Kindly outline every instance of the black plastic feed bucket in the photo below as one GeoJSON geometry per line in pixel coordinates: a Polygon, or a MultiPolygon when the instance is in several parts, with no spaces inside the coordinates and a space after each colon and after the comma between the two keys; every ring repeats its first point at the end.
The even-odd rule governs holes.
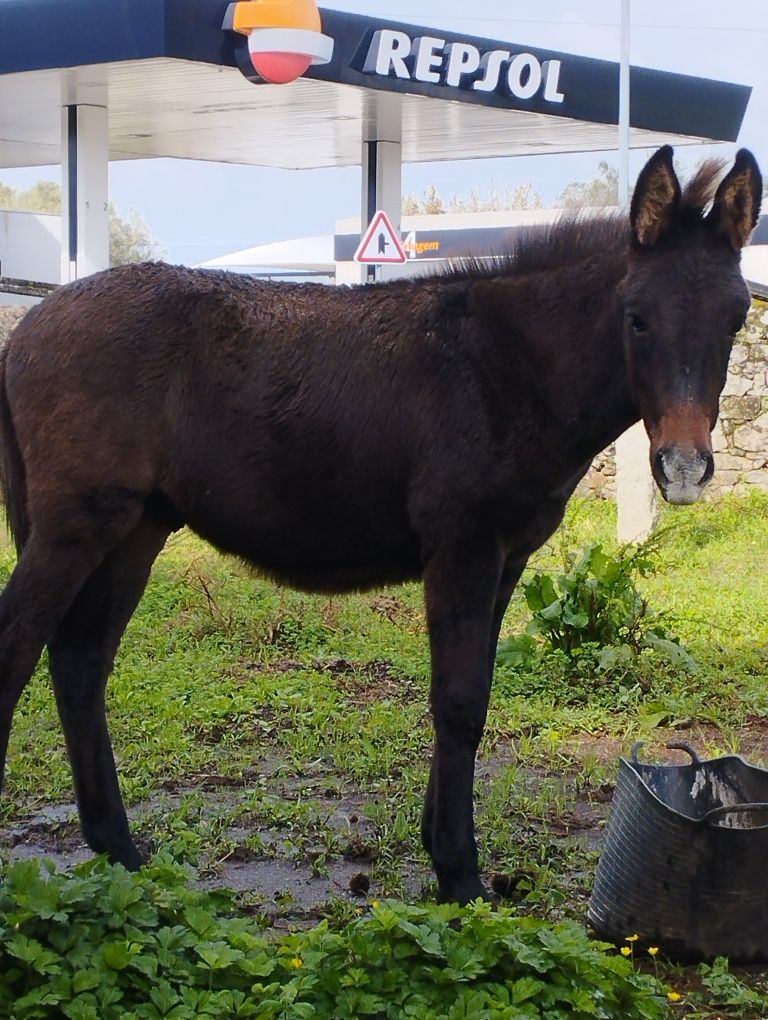
{"type": "Polygon", "coordinates": [[[768,770],[750,765],[736,754],[702,762],[687,744],[669,744],[689,752],[693,761],[686,765],[649,765],[637,761],[638,744],[633,747],[630,760],[620,759],[620,768],[604,845],[588,910],[588,921],[600,936],[624,945],[627,937],[638,933],[642,945],[655,945],[673,959],[691,961],[725,955],[735,962],[768,962],[768,770]]]}

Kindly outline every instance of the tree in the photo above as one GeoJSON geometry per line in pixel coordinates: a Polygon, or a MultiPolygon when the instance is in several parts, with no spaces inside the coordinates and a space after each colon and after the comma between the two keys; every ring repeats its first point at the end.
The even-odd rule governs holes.
{"type": "Polygon", "coordinates": [[[543,200],[541,196],[531,183],[521,184],[514,188],[506,187],[500,192],[492,181],[488,191],[485,196],[476,187],[471,189],[468,200],[454,194],[450,204],[450,211],[455,212],[481,212],[536,209],[543,208],[543,200]]]}
{"type": "Polygon", "coordinates": [[[530,182],[499,190],[492,181],[487,193],[482,193],[479,188],[473,187],[468,196],[453,195],[447,206],[437,191],[435,186],[431,185],[425,190],[421,199],[409,194],[404,196],[402,210],[404,215],[453,213],[522,210],[543,208],[543,198],[530,182]]]}
{"type": "Polygon", "coordinates": [[[446,212],[443,201],[434,185],[430,185],[424,192],[421,199],[409,194],[403,196],[402,212],[406,215],[429,214],[441,214],[446,212]]]}
{"type": "MultiPolygon", "coordinates": [[[[127,218],[122,217],[110,201],[108,208],[109,221],[110,267],[160,257],[162,253],[141,217],[134,209],[130,210],[127,218]]],[[[0,208],[23,211],[61,214],[61,185],[52,181],[40,181],[25,190],[20,190],[0,182],[0,208]]]]}
{"type": "Polygon", "coordinates": [[[555,206],[559,208],[575,209],[585,207],[601,207],[618,205],[618,170],[604,160],[599,162],[599,175],[595,178],[588,182],[572,182],[567,185],[555,201],[555,206]]]}
{"type": "Polygon", "coordinates": [[[108,206],[110,243],[110,265],[115,266],[159,258],[160,252],[157,244],[151,236],[146,225],[139,214],[135,209],[130,209],[127,218],[121,218],[111,201],[108,206]]]}
{"type": "Polygon", "coordinates": [[[61,207],[61,186],[53,181],[39,181],[26,190],[18,190],[4,184],[0,183],[0,208],[43,213],[60,213],[61,207]]]}

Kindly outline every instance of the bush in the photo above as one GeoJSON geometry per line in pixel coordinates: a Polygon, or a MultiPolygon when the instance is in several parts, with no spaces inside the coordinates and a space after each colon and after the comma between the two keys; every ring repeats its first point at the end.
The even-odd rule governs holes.
{"type": "Polygon", "coordinates": [[[589,544],[581,555],[566,554],[566,571],[555,578],[548,573],[537,572],[522,587],[532,617],[524,635],[500,642],[498,659],[504,665],[528,667],[540,649],[561,653],[576,672],[605,671],[630,664],[644,650],[656,652],[675,665],[689,670],[695,668],[693,661],[678,639],[668,632],[664,616],[652,610],[637,587],[636,579],[656,571],[659,535],[638,546],[625,546],[613,557],[598,543],[589,544]]]}
{"type": "Polygon", "coordinates": [[[234,917],[229,894],[203,892],[188,886],[188,872],[162,857],[136,876],[97,858],[68,875],[41,871],[38,861],[20,861],[7,869],[0,885],[0,1015],[20,1020],[63,1016],[75,1020],[191,1020],[198,1017],[245,1017],[273,1020],[379,1018],[523,1020],[530,1017],[551,1020],[653,1020],[664,1016],[663,990],[654,977],[636,974],[629,962],[603,944],[590,942],[581,928],[570,921],[554,925],[478,903],[469,907],[383,904],[335,933],[325,922],[314,929],[267,940],[248,918],[234,917]]]}

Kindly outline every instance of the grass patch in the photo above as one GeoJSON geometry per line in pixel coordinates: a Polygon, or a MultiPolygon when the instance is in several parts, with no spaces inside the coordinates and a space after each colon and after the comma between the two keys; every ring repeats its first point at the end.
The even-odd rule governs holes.
{"type": "MultiPolygon", "coordinates": [[[[355,904],[390,895],[421,903],[433,893],[432,877],[416,835],[432,740],[428,706],[428,657],[421,588],[415,585],[332,599],[282,591],[183,532],[169,541],[125,637],[108,690],[108,712],[124,795],[143,846],[197,868],[206,883],[227,883],[247,876],[250,867],[283,869],[267,895],[243,883],[236,903],[250,915],[295,928],[329,918],[333,927],[354,921],[355,904]],[[355,901],[348,880],[359,871],[370,879],[372,893],[355,901]],[[300,890],[322,888],[310,903],[300,890]]],[[[659,571],[638,581],[642,595],[686,646],[697,666],[694,672],[642,648],[627,668],[579,674],[555,655],[526,670],[499,665],[488,723],[478,762],[478,824],[484,872],[503,876],[516,911],[531,918],[582,922],[618,755],[639,737],[651,759],[670,737],[683,737],[710,755],[736,750],[768,763],[768,496],[757,494],[663,513],[659,571]]],[[[17,710],[10,750],[6,792],[0,805],[4,849],[76,859],[81,843],[73,821],[39,813],[72,802],[71,777],[43,661],[17,710]]],[[[746,984],[723,971],[676,970],[659,963],[664,977],[682,990],[689,1017],[767,1016],[761,975],[750,975],[746,984]]],[[[562,572],[565,555],[595,543],[616,554],[614,507],[597,501],[575,501],[561,530],[533,558],[524,578],[562,572]]],[[[520,593],[509,606],[503,636],[521,634],[531,617],[520,593]]],[[[12,552],[1,547],[0,571],[12,569],[12,552]]]]}

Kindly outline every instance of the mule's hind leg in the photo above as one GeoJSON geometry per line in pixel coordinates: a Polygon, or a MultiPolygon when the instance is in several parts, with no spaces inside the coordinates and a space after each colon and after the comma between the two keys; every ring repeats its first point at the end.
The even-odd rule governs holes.
{"type": "Polygon", "coordinates": [[[104,691],[120,640],[145,588],[153,562],[166,541],[170,529],[145,517],[131,534],[116,548],[111,551],[83,587],[49,643],[50,670],[73,773],[75,792],[85,839],[93,850],[135,871],[141,864],[142,859],[131,837],[119,787],[105,711],[104,691]]]}
{"type": "Polygon", "coordinates": [[[81,507],[57,506],[56,522],[61,526],[55,527],[50,516],[33,523],[30,536],[0,600],[0,790],[3,775],[13,714],[19,698],[34,669],[42,650],[88,577],[98,565],[107,549],[133,527],[141,512],[140,505],[122,507],[108,522],[92,520],[81,513],[81,507]],[[77,521],[75,527],[65,527],[65,521],[77,521]]]}

